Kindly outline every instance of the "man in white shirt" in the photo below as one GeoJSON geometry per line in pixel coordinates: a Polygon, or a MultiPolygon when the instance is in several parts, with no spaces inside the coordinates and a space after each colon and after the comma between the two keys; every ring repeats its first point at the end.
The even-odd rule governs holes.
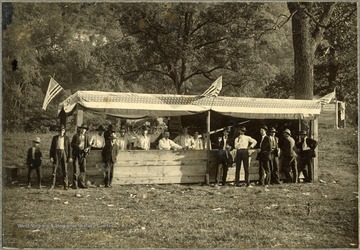
{"type": "Polygon", "coordinates": [[[204,149],[204,145],[203,145],[204,143],[202,139],[202,138],[199,137],[199,133],[197,132],[194,133],[193,142],[193,149],[196,150],[202,150],[204,149]]]}
{"type": "Polygon", "coordinates": [[[148,135],[148,127],[144,125],[142,128],[142,133],[141,135],[133,134],[136,136],[137,140],[134,145],[135,149],[142,150],[149,150],[150,148],[150,137],[148,135]]]}
{"type": "Polygon", "coordinates": [[[178,136],[174,139],[174,142],[178,144],[184,149],[193,149],[193,138],[188,134],[188,130],[185,126],[182,130],[182,134],[178,136]]]}
{"type": "Polygon", "coordinates": [[[127,136],[126,135],[126,130],[123,126],[120,130],[120,135],[116,140],[116,144],[118,145],[118,149],[121,150],[127,150],[129,147],[129,140],[127,136]]]}
{"type": "Polygon", "coordinates": [[[170,135],[171,134],[167,131],[164,132],[164,136],[163,138],[159,140],[159,150],[171,150],[171,149],[175,150],[182,149],[182,147],[174,142],[170,139],[169,140],[170,135]]]}
{"type": "Polygon", "coordinates": [[[105,130],[101,124],[96,130],[97,132],[97,134],[93,135],[90,140],[91,147],[93,147],[90,149],[94,149],[97,150],[102,149],[105,145],[105,140],[103,136],[103,133],[105,130]]]}
{"type": "Polygon", "coordinates": [[[254,148],[257,143],[257,141],[251,137],[245,135],[246,129],[245,127],[240,127],[239,131],[240,135],[235,139],[234,144],[235,149],[237,150],[236,157],[235,161],[236,161],[235,183],[236,186],[239,186],[240,171],[241,167],[241,162],[243,162],[245,173],[245,180],[246,184],[249,188],[250,184],[249,175],[249,149],[250,149],[254,148]]]}

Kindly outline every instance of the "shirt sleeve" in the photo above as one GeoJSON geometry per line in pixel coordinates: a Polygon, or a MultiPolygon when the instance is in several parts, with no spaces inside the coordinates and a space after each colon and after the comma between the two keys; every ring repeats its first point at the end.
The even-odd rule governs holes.
{"type": "Polygon", "coordinates": [[[167,148],[166,147],[164,141],[161,139],[159,142],[159,150],[163,150],[167,148]]]}
{"type": "Polygon", "coordinates": [[[249,137],[249,142],[251,143],[250,148],[254,148],[256,146],[257,142],[256,140],[251,137],[249,137]]]}
{"type": "Polygon", "coordinates": [[[182,149],[182,147],[174,142],[175,141],[169,140],[170,144],[170,146],[174,148],[175,149],[182,149]]]}
{"type": "Polygon", "coordinates": [[[176,137],[175,137],[174,141],[175,143],[180,144],[181,142],[180,143],[181,137],[182,136],[178,136],[176,137]]]}
{"type": "Polygon", "coordinates": [[[235,137],[234,144],[235,149],[239,149],[240,147],[240,141],[237,137],[236,139],[235,137]]]}

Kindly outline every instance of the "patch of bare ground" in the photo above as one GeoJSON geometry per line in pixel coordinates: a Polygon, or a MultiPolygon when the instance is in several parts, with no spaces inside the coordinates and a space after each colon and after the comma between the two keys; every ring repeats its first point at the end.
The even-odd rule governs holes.
{"type": "MultiPolygon", "coordinates": [[[[25,188],[26,176],[26,169],[21,167],[19,182],[3,186],[3,246],[22,248],[71,248],[75,247],[90,248],[108,248],[112,247],[133,248],[278,248],[345,248],[358,246],[358,197],[357,132],[352,127],[340,130],[320,128],[319,149],[319,181],[311,184],[286,184],[271,186],[267,192],[263,187],[248,188],[228,186],[215,188],[197,184],[191,185],[136,185],[116,186],[111,189],[97,188],[63,191],[60,186],[52,191],[48,191],[50,168],[44,168],[45,189],[25,188]]],[[[4,134],[3,153],[7,164],[22,162],[18,156],[24,157],[27,146],[16,145],[16,151],[7,138],[13,135],[4,134]]],[[[16,139],[12,139],[12,144],[18,144],[16,139]]]]}

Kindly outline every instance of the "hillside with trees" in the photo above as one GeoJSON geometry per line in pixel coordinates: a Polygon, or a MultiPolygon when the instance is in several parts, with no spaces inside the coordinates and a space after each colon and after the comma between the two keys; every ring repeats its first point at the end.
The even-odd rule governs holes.
{"type": "Polygon", "coordinates": [[[357,3],[308,3],[304,4],[256,2],[160,3],[25,3],[3,3],[3,122],[5,130],[33,130],[41,126],[45,129],[57,123],[57,104],[76,90],[95,90],[120,92],[200,94],[219,76],[223,75],[223,89],[220,95],[283,98],[294,95],[301,99],[329,93],[336,87],[338,98],[357,108],[357,3]],[[50,75],[66,90],[53,100],[46,111],[41,110],[50,75]],[[301,60],[307,59],[309,63],[306,73],[301,60]],[[295,37],[300,34],[310,39],[300,40],[295,37]]]}

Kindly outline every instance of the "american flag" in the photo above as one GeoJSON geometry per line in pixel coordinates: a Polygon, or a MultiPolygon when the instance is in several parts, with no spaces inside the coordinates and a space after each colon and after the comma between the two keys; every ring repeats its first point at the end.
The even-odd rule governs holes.
{"type": "Polygon", "coordinates": [[[221,76],[216,80],[215,80],[209,88],[202,94],[199,96],[205,97],[218,96],[222,88],[222,76],[221,76]]]}
{"type": "Polygon", "coordinates": [[[51,76],[48,88],[44,100],[42,109],[45,110],[53,98],[62,90],[64,90],[51,76]]]}
{"type": "Polygon", "coordinates": [[[336,92],[334,88],[334,91],[320,98],[320,101],[322,106],[330,103],[332,99],[336,98],[336,92]]]}

